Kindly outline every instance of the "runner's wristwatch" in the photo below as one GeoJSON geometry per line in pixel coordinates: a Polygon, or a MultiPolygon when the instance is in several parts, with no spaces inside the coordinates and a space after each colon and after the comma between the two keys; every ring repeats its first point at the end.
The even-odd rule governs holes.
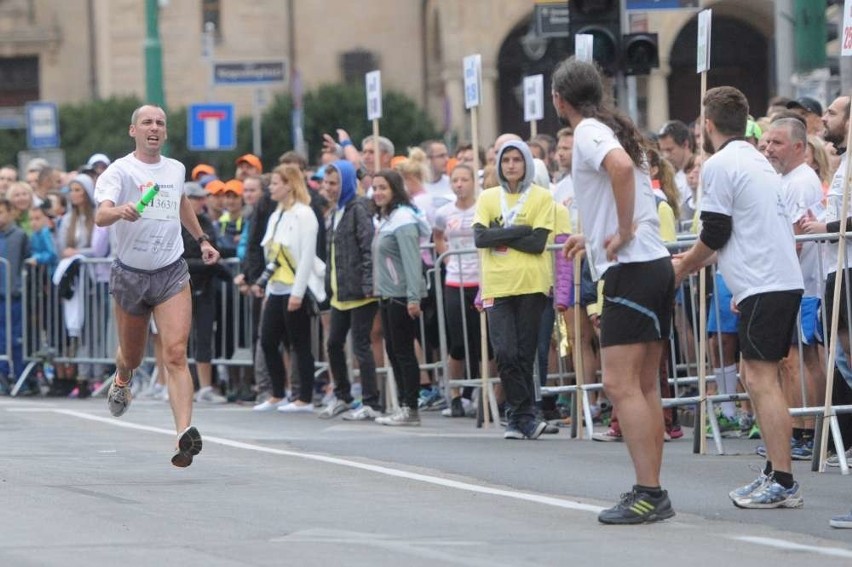
{"type": "Polygon", "coordinates": [[[206,241],[207,242],[212,243],[211,239],[207,234],[203,233],[196,239],[196,240],[199,246],[204,242],[206,241]]]}

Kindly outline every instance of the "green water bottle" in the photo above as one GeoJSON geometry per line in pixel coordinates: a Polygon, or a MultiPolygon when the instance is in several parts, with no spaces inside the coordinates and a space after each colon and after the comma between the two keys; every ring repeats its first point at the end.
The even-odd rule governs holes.
{"type": "Polygon", "coordinates": [[[137,211],[141,214],[148,205],[152,202],[159,191],[160,187],[156,184],[152,184],[148,189],[143,195],[139,201],[136,206],[137,211]]]}

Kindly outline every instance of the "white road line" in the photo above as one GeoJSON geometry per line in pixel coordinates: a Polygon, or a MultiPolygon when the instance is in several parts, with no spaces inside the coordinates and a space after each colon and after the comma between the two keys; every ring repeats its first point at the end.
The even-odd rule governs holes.
{"type": "MultiPolygon", "coordinates": [[[[541,495],[489,487],[381,466],[368,464],[341,458],[273,448],[212,436],[204,436],[204,442],[234,448],[337,465],[448,488],[536,503],[566,509],[595,513],[602,511],[603,507],[541,495]]],[[[806,552],[835,557],[852,558],[852,551],[843,548],[810,546],[773,538],[731,535],[726,537],[730,539],[785,550],[806,552]]],[[[174,430],[149,426],[73,410],[59,409],[52,409],[53,412],[119,427],[175,436],[174,430]]]]}
{"type": "MultiPolygon", "coordinates": [[[[368,471],[388,476],[406,479],[454,489],[509,498],[573,510],[598,513],[605,508],[584,503],[540,495],[488,487],[376,465],[368,464],[341,458],[273,448],[217,437],[204,435],[203,439],[204,443],[211,443],[234,448],[269,454],[298,458],[368,471]]],[[[174,431],[115,419],[72,410],[56,409],[55,412],[62,414],[125,428],[176,436],[174,431]]]]}
{"type": "Polygon", "coordinates": [[[778,549],[792,551],[800,551],[835,557],[848,558],[852,559],[852,551],[840,548],[822,547],[799,544],[784,540],[763,537],[747,536],[728,536],[733,539],[749,543],[771,547],[778,549]]]}

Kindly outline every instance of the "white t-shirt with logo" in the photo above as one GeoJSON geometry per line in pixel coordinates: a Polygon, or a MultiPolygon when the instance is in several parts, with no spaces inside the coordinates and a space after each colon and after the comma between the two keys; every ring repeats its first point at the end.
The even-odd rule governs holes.
{"type": "MultiPolygon", "coordinates": [[[[448,203],[436,212],[434,228],[443,232],[450,251],[475,249],[474,234],[472,226],[476,210],[475,204],[467,209],[460,209],[456,203],[448,203]]],[[[478,287],[479,281],[479,256],[475,253],[449,255],[446,265],[446,285],[453,287],[478,287]]]]}
{"type": "Polygon", "coordinates": [[[618,224],[616,204],[611,181],[603,166],[603,161],[610,151],[622,148],[613,132],[608,126],[593,118],[585,118],[578,125],[574,132],[572,175],[576,200],[583,232],[586,238],[586,252],[588,256],[593,279],[597,280],[604,276],[607,269],[616,264],[644,262],[670,256],[660,237],[657,211],[649,174],[634,166],[635,196],[633,218],[635,227],[634,238],[619,250],[615,262],[606,259],[605,240],[618,233],[618,224]]]}
{"type": "Polygon", "coordinates": [[[729,240],[718,252],[718,263],[736,303],[756,294],[769,292],[803,290],[804,286],[796,252],[791,220],[788,215],[781,189],[781,179],[766,158],[745,140],[733,140],[705,162],[701,172],[704,192],[700,210],[730,216],[732,220],[732,232],[729,240]]]}
{"type": "MultiPolygon", "coordinates": [[[[809,209],[819,208],[823,197],[820,179],[814,170],[807,163],[803,163],[781,177],[781,184],[788,215],[792,223],[796,223],[804,217],[809,209]]],[[[803,242],[798,257],[804,283],[804,297],[818,297],[822,295],[819,261],[820,251],[818,242],[803,242]]]]}
{"type": "Polygon", "coordinates": [[[112,201],[117,207],[129,202],[138,203],[147,190],[155,183],[160,188],[154,199],[143,211],[139,220],[132,222],[121,220],[110,226],[115,235],[113,253],[123,264],[136,269],[150,271],[170,265],[179,259],[184,251],[181,233],[180,206],[184,188],[185,165],[173,159],[162,156],[157,164],[148,164],[138,160],[132,153],[114,161],[97,180],[95,191],[95,202],[112,201]]]}
{"type": "Polygon", "coordinates": [[[424,182],[424,187],[426,191],[432,198],[432,210],[436,210],[447,204],[455,201],[456,197],[452,189],[450,179],[447,174],[443,174],[436,182],[424,182]]]}
{"type": "MultiPolygon", "coordinates": [[[[842,156],[839,166],[834,175],[828,192],[824,220],[823,222],[828,223],[840,220],[842,209],[843,190],[844,178],[849,152],[847,151],[842,156]]],[[[824,244],[824,263],[826,274],[836,273],[837,269],[839,247],[838,242],[828,242],[824,244]]],[[[852,254],[850,254],[849,245],[847,241],[847,250],[845,266],[848,267],[852,266],[852,254]]]]}

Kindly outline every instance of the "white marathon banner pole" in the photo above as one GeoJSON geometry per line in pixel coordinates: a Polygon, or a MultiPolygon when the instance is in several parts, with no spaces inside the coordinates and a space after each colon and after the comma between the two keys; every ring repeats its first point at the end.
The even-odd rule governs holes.
{"type": "MultiPolygon", "coordinates": [[[[578,439],[586,438],[591,440],[592,428],[592,423],[588,423],[587,435],[584,435],[585,418],[584,389],[586,379],[583,354],[582,312],[583,308],[581,304],[582,276],[582,265],[583,255],[577,254],[574,258],[574,359],[576,392],[572,420],[572,427],[578,439]]],[[[594,63],[593,56],[594,36],[590,34],[575,34],[575,58],[579,61],[594,63]]],[[[577,226],[571,228],[578,234],[582,234],[582,224],[578,216],[577,226]]],[[[595,377],[587,377],[593,382],[595,377]]]]}
{"type": "MultiPolygon", "coordinates": [[[[699,272],[699,345],[697,361],[699,392],[699,403],[696,407],[694,434],[694,439],[698,440],[698,454],[706,454],[707,444],[704,432],[707,421],[707,410],[712,409],[706,398],[707,342],[707,311],[706,304],[707,286],[706,277],[707,271],[706,267],[702,267],[699,272]]],[[[703,132],[705,120],[705,110],[703,102],[707,89],[707,73],[710,68],[711,36],[712,10],[702,10],[698,15],[697,60],[697,71],[700,75],[700,101],[701,107],[699,121],[703,132]]],[[[701,206],[703,188],[699,177],[699,183],[697,193],[698,206],[701,206]]],[[[702,162],[706,159],[702,144],[702,162]]],[[[697,448],[694,443],[693,452],[697,448]]]]}
{"type": "MultiPolygon", "coordinates": [[[[481,76],[481,54],[476,54],[463,57],[463,77],[465,104],[465,108],[470,110],[471,130],[471,142],[474,149],[474,171],[478,172],[480,167],[478,153],[479,144],[478,133],[478,107],[481,103],[481,93],[482,89],[481,76]]],[[[490,423],[496,423],[499,416],[492,416],[489,405],[491,401],[489,383],[488,338],[486,313],[483,309],[480,313],[480,324],[481,338],[480,351],[481,355],[480,366],[481,386],[480,407],[483,428],[488,428],[490,423]]],[[[479,251],[480,289],[482,289],[482,260],[484,251],[479,251]]],[[[482,190],[481,183],[477,182],[476,187],[476,193],[477,201],[482,190]]]]}
{"type": "MultiPolygon", "coordinates": [[[[847,231],[846,227],[849,209],[850,171],[849,163],[847,159],[843,178],[841,211],[839,217],[840,222],[835,284],[834,284],[828,358],[826,364],[826,387],[819,451],[819,471],[824,473],[826,464],[828,440],[828,430],[830,425],[838,456],[845,451],[836,415],[833,411],[832,403],[834,379],[833,379],[838,345],[837,338],[842,282],[845,276],[847,239],[847,231]]],[[[844,0],[843,31],[841,35],[841,57],[852,57],[852,0],[844,0]]],[[[850,120],[846,136],[847,144],[852,138],[852,120],[850,120]]],[[[840,459],[842,475],[849,474],[848,464],[844,465],[844,459],[840,459]]],[[[850,293],[848,287],[845,293],[850,293]]]]}
{"type": "MultiPolygon", "coordinates": [[[[367,117],[372,123],[372,129],[374,160],[374,172],[369,173],[379,173],[381,166],[379,140],[379,121],[382,116],[382,101],[381,72],[377,70],[366,73],[365,82],[367,109],[367,117]]],[[[394,412],[399,408],[398,399],[398,393],[395,380],[386,349],[384,349],[384,358],[383,365],[386,370],[385,386],[386,408],[389,412],[394,412]]]]}
{"type": "Polygon", "coordinates": [[[543,74],[524,77],[523,85],[524,97],[524,120],[530,123],[530,138],[534,138],[537,134],[537,121],[544,119],[543,74]]]}

